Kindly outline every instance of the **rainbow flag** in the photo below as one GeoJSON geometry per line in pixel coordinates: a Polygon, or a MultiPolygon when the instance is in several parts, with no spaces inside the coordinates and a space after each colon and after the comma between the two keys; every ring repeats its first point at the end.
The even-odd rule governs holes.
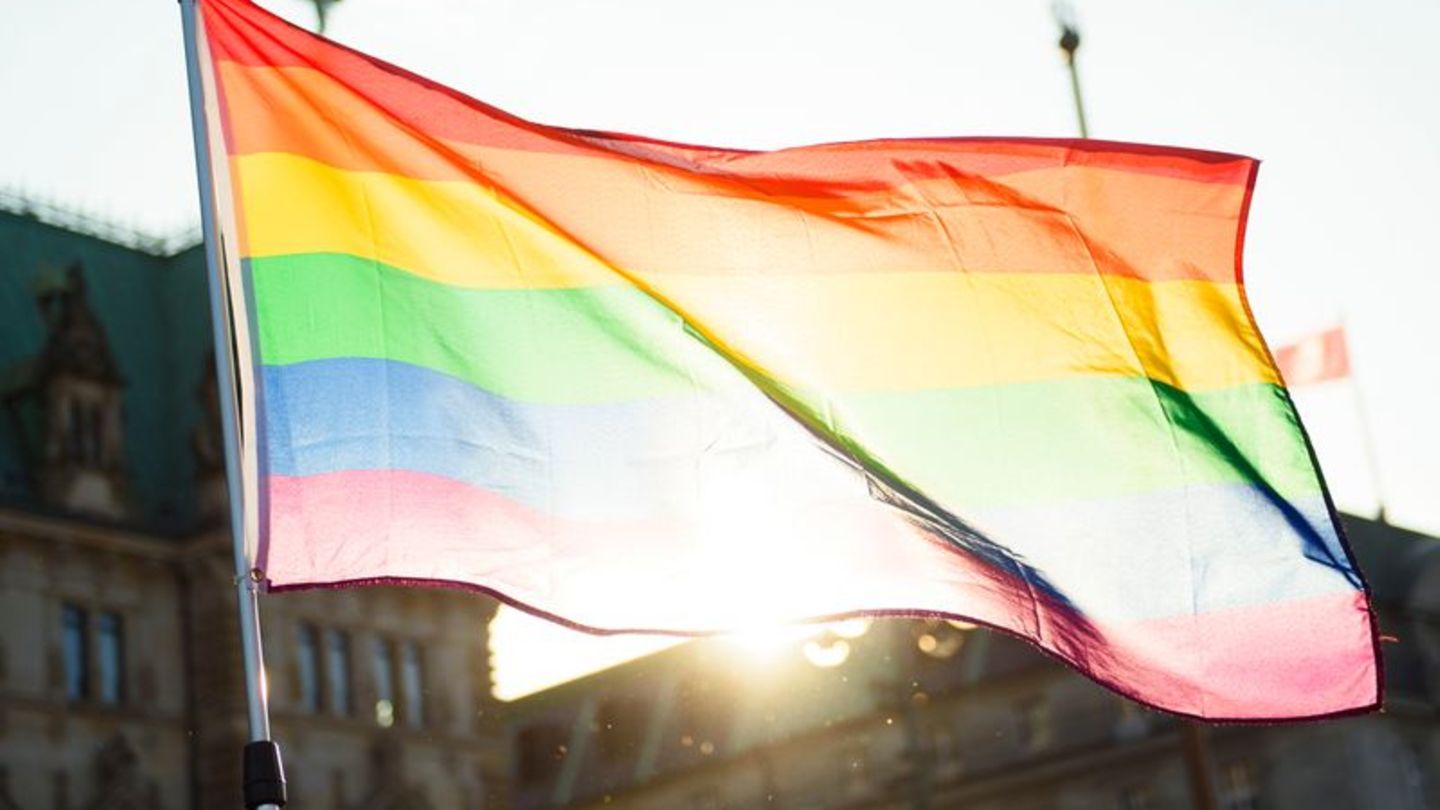
{"type": "Polygon", "coordinates": [[[253,329],[260,566],[271,590],[379,582],[470,586],[563,622],[600,631],[713,632],[761,623],[859,614],[963,617],[1021,636],[1124,695],[1166,710],[1206,718],[1297,718],[1372,709],[1378,701],[1375,631],[1363,582],[1346,547],[1301,425],[1248,309],[1238,266],[1256,162],[1236,155],[1095,141],[983,138],[868,141],[755,153],[534,124],[286,24],[246,0],[202,0],[204,63],[219,176],[232,282],[244,287],[253,329]]]}

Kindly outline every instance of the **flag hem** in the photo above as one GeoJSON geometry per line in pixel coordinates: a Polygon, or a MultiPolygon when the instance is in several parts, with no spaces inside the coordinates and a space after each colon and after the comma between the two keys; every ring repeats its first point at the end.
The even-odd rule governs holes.
{"type": "MultiPolygon", "coordinates": [[[[532,605],[488,586],[459,580],[382,576],[330,582],[298,583],[283,585],[266,584],[266,592],[279,593],[389,586],[438,588],[482,594],[529,615],[591,636],[602,637],[625,635],[663,636],[684,639],[703,639],[726,635],[726,630],[687,631],[644,628],[603,628],[575,621],[532,605]]],[[[1121,696],[1149,709],[1170,715],[1217,725],[1275,725],[1303,722],[1313,722],[1367,714],[1381,708],[1383,680],[1377,688],[1375,699],[1371,703],[1330,712],[1304,715],[1268,717],[1216,717],[1181,711],[1156,704],[1095,673],[1086,672],[1085,677],[1121,696]]],[[[964,622],[1002,633],[1036,650],[1070,670],[1077,664],[1059,653],[1043,647],[1026,635],[977,617],[944,611],[898,608],[877,608],[847,611],[788,620],[781,624],[788,626],[836,622],[856,618],[937,619],[964,622]]],[[[1367,598],[1367,610],[1373,613],[1367,598]]]]}

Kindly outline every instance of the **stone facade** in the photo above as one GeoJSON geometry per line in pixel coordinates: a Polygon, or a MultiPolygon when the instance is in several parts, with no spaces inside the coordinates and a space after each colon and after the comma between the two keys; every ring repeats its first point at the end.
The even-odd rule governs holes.
{"type": "MultiPolygon", "coordinates": [[[[240,805],[239,765],[246,727],[231,553],[226,525],[224,477],[200,252],[156,256],[0,211],[0,807],[49,810],[222,808],[240,805]]],[[[495,602],[454,591],[368,588],[300,593],[261,600],[274,735],[282,744],[294,807],[330,810],[475,810],[505,806],[505,749],[491,685],[486,630],[495,602]]]]}
{"type": "Polygon", "coordinates": [[[189,708],[183,663],[180,585],[165,557],[141,538],[97,531],[81,525],[59,526],[48,520],[5,515],[0,521],[0,709],[0,754],[11,799],[25,808],[177,808],[187,806],[189,708]],[[119,696],[100,695],[98,618],[108,615],[121,617],[123,671],[118,674],[119,696]],[[71,692],[67,679],[64,611],[77,610],[84,621],[87,651],[80,660],[88,686],[71,692]]]}
{"type": "MultiPolygon", "coordinates": [[[[236,806],[239,794],[239,752],[245,740],[245,710],[229,551],[220,534],[199,535],[179,544],[56,518],[0,512],[0,798],[26,808],[202,808],[236,806]],[[86,687],[74,690],[67,682],[76,657],[67,646],[67,614],[84,616],[86,687]],[[101,617],[119,616],[118,676],[104,672],[108,654],[101,650],[101,617]],[[106,683],[118,684],[118,694],[105,694],[106,683]]],[[[490,682],[485,630],[494,602],[462,593],[372,588],[295,594],[262,600],[274,734],[282,742],[294,806],[363,810],[411,807],[464,810],[503,807],[505,763],[490,682]],[[348,698],[342,703],[307,704],[298,660],[301,627],[313,627],[346,641],[350,656],[338,680],[323,673],[313,688],[343,681],[348,698]],[[398,708],[401,661],[392,656],[381,674],[373,649],[412,649],[418,678],[413,718],[398,708]]]]}
{"type": "MultiPolygon", "coordinates": [[[[1199,726],[1128,703],[1008,636],[942,621],[893,621],[839,623],[754,667],[726,640],[697,641],[504,705],[493,699],[486,629],[496,603],[473,594],[431,589],[320,590],[261,599],[274,735],[284,749],[293,807],[324,810],[466,810],[627,807],[641,810],[1039,808],[1150,810],[1161,808],[1440,808],[1440,541],[1356,518],[1347,524],[1386,634],[1387,705],[1381,714],[1283,726],[1199,726]]],[[[240,752],[246,733],[232,563],[224,523],[226,506],[200,254],[150,255],[0,211],[0,810],[178,809],[238,807],[240,752]]]]}

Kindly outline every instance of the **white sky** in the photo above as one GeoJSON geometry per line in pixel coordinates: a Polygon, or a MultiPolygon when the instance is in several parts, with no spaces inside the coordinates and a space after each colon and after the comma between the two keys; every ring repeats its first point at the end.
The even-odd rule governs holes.
{"type": "MultiPolygon", "coordinates": [[[[1080,61],[1092,134],[1109,139],[1173,144],[1250,154],[1264,160],[1249,229],[1245,271],[1252,305],[1272,345],[1345,319],[1391,521],[1440,534],[1440,420],[1434,416],[1440,381],[1440,113],[1440,5],[1426,0],[1208,0],[1077,0],[1083,38],[1080,61]]],[[[345,0],[332,9],[330,35],[533,120],[729,146],[768,147],[886,135],[1074,135],[1074,113],[1047,0],[739,0],[704,4],[685,0],[345,0]]],[[[161,233],[191,226],[197,218],[178,11],[174,0],[0,0],[0,185],[161,233]]],[[[1297,395],[1340,507],[1367,513],[1375,508],[1351,388],[1332,386],[1297,395]]],[[[307,0],[266,0],[261,4],[308,24],[313,13],[307,0]]],[[[501,639],[534,632],[512,614],[495,628],[501,639]]],[[[522,642],[509,642],[523,670],[522,642]]]]}

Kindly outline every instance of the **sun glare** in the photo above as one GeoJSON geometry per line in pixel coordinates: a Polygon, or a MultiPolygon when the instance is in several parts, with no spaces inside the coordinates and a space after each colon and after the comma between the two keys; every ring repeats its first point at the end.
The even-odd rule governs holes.
{"type": "MultiPolygon", "coordinates": [[[[694,517],[697,533],[676,541],[692,543],[694,571],[704,572],[684,584],[687,614],[706,627],[731,628],[716,641],[734,650],[737,664],[756,669],[802,659],[817,667],[837,667],[847,659],[854,640],[870,629],[869,618],[823,623],[798,623],[841,603],[832,592],[853,575],[853,562],[838,554],[832,538],[816,533],[810,511],[829,502],[839,487],[853,486],[826,466],[809,467],[810,453],[789,454],[778,449],[768,458],[781,460],[773,464],[747,461],[743,453],[728,459],[735,467],[715,470],[694,517]]],[[[674,646],[684,638],[640,635],[594,636],[573,631],[504,607],[491,626],[496,696],[507,701],[674,646]]],[[[608,600],[618,615],[642,615],[655,594],[609,588],[594,598],[608,600]],[[626,611],[623,599],[636,600],[626,611]]],[[[782,432],[775,441],[788,441],[782,432]]]]}
{"type": "MultiPolygon", "coordinates": [[[[632,634],[598,636],[576,631],[508,607],[502,607],[490,627],[495,678],[494,693],[498,699],[510,701],[688,642],[689,638],[632,634]]],[[[826,623],[758,625],[719,636],[717,641],[736,651],[736,663],[755,670],[780,664],[797,655],[818,668],[833,668],[846,662],[853,647],[850,642],[864,635],[872,625],[869,618],[862,617],[826,623]]]]}
{"type": "Polygon", "coordinates": [[[583,633],[503,605],[490,625],[490,640],[494,677],[493,693],[498,699],[509,701],[672,647],[686,640],[678,637],[632,634],[627,635],[601,636],[583,633]]]}
{"type": "Polygon", "coordinates": [[[844,639],[834,639],[829,645],[814,639],[807,642],[803,649],[805,658],[813,665],[820,668],[831,668],[841,665],[848,659],[850,652],[850,644],[844,639]]]}
{"type": "Polygon", "coordinates": [[[822,631],[821,625],[759,625],[738,630],[721,636],[721,640],[728,646],[739,652],[751,665],[769,663],[796,648],[801,641],[812,637],[822,631]]]}

